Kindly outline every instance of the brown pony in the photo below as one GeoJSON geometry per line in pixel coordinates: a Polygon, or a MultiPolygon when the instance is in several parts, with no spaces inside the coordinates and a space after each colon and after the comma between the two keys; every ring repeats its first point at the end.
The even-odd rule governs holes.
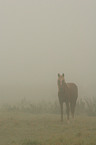
{"type": "Polygon", "coordinates": [[[78,90],[77,86],[73,83],[66,83],[64,77],[64,72],[62,75],[58,74],[58,82],[57,80],[58,88],[58,96],[60,104],[61,110],[61,121],[63,121],[63,102],[65,102],[66,106],[67,119],[69,120],[69,114],[71,108],[71,113],[73,118],[74,118],[74,114],[75,110],[76,102],[78,95],[78,90]]]}

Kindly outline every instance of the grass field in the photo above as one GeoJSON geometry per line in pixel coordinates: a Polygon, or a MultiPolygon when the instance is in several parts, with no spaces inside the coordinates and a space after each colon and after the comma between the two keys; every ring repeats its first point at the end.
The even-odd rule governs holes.
{"type": "Polygon", "coordinates": [[[60,122],[60,115],[52,114],[36,114],[17,112],[14,111],[12,112],[1,111],[0,114],[0,145],[96,145],[96,117],[80,116],[76,116],[74,122],[71,118],[69,125],[66,120],[66,116],[64,116],[64,121],[62,122],[60,122]]]}

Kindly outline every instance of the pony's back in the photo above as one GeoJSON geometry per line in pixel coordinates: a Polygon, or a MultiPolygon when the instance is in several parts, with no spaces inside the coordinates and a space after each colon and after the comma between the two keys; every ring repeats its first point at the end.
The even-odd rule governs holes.
{"type": "Polygon", "coordinates": [[[77,84],[71,83],[67,83],[68,88],[70,95],[70,100],[72,101],[76,101],[78,97],[78,89],[76,85],[77,84]]]}

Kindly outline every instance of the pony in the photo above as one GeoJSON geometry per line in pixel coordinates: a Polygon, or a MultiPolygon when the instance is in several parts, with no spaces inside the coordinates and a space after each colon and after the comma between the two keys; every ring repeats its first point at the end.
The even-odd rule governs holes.
{"type": "Polygon", "coordinates": [[[78,96],[78,89],[75,83],[66,83],[64,77],[64,72],[61,76],[58,72],[58,78],[57,82],[58,88],[58,95],[61,111],[61,121],[63,121],[63,103],[67,104],[66,105],[67,120],[69,121],[69,115],[71,109],[72,118],[74,118],[74,114],[76,105],[76,103],[78,96]]]}

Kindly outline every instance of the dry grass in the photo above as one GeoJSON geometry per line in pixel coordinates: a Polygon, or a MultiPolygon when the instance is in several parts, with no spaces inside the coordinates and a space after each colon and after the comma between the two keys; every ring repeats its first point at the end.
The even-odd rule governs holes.
{"type": "Polygon", "coordinates": [[[0,112],[0,145],[96,145],[96,117],[81,116],[77,116],[74,121],[72,119],[69,124],[67,123],[66,118],[64,120],[61,124],[60,119],[60,115],[50,114],[45,114],[37,115],[29,113],[15,112],[0,112]]]}

